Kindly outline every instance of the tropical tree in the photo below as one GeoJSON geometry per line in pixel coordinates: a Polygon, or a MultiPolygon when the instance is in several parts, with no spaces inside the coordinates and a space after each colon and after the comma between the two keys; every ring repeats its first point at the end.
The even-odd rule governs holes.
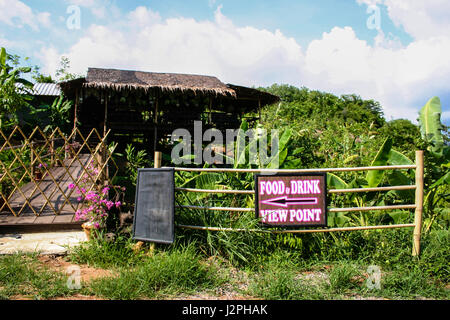
{"type": "Polygon", "coordinates": [[[15,58],[7,53],[6,49],[2,47],[0,51],[0,129],[16,122],[15,115],[14,117],[15,112],[27,104],[31,97],[29,94],[33,87],[32,83],[22,77],[22,75],[31,72],[31,68],[27,67],[13,67],[7,63],[15,58]]]}
{"type": "Polygon", "coordinates": [[[82,76],[72,73],[69,72],[70,68],[70,61],[68,57],[62,56],[60,62],[59,68],[56,71],[56,77],[58,81],[58,82],[72,80],[73,80],[82,76]]]}

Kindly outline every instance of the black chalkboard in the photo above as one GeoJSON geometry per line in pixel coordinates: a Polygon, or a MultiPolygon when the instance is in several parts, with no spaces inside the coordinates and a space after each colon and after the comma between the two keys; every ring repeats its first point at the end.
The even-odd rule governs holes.
{"type": "Polygon", "coordinates": [[[174,168],[159,168],[155,169],[138,169],[135,208],[133,226],[133,239],[144,241],[171,244],[174,240],[174,210],[175,206],[174,191],[174,168]]]}

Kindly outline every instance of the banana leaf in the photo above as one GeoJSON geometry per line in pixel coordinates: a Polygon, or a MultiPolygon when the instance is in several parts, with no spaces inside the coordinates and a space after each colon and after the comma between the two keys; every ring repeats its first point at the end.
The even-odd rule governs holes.
{"type": "Polygon", "coordinates": [[[419,121],[421,134],[423,139],[432,145],[428,148],[434,155],[438,157],[442,156],[444,144],[444,140],[441,131],[444,128],[440,120],[442,111],[440,100],[438,97],[432,97],[426,104],[419,112],[419,121]]]}
{"type": "MultiPolygon", "coordinates": [[[[378,152],[376,156],[371,165],[372,166],[384,166],[388,164],[390,152],[392,147],[392,138],[387,138],[378,152]]],[[[366,178],[368,183],[368,187],[377,187],[381,182],[384,176],[384,170],[372,170],[367,173],[366,178]]]]}
{"type": "Polygon", "coordinates": [[[448,172],[445,174],[437,180],[434,184],[430,186],[430,189],[434,188],[441,185],[450,184],[450,172],[448,172]]]}
{"type": "MultiPolygon", "coordinates": [[[[281,167],[286,159],[288,154],[288,144],[292,136],[292,130],[290,129],[286,129],[282,134],[278,142],[278,152],[270,158],[270,161],[266,168],[271,169],[277,169],[281,167]]],[[[274,148],[273,144],[271,147],[274,148]]]]}
{"type": "MultiPolygon", "coordinates": [[[[395,170],[389,174],[387,178],[390,185],[394,186],[399,185],[413,185],[415,181],[411,179],[403,173],[399,171],[395,170]]],[[[415,197],[415,191],[413,190],[392,190],[387,193],[387,195],[392,194],[397,196],[402,199],[406,201],[414,201],[415,197]]]]}
{"type": "Polygon", "coordinates": [[[248,129],[248,123],[244,120],[243,120],[239,129],[235,146],[235,158],[234,167],[237,168],[239,164],[244,164],[245,162],[246,151],[245,142],[246,132],[248,129]]]}
{"type": "Polygon", "coordinates": [[[389,155],[388,164],[393,165],[414,165],[414,162],[407,157],[401,153],[395,150],[391,149],[389,153],[389,155]]]}
{"type": "Polygon", "coordinates": [[[0,67],[5,68],[6,66],[6,59],[7,57],[6,50],[3,46],[0,51],[0,67]]]}
{"type": "Polygon", "coordinates": [[[388,214],[393,220],[394,224],[398,224],[405,221],[411,214],[410,212],[406,211],[401,211],[400,210],[396,211],[388,212],[388,214]]]}
{"type": "Polygon", "coordinates": [[[348,189],[348,184],[343,180],[339,177],[334,174],[330,173],[327,173],[326,178],[327,176],[327,188],[334,189],[348,189]]]}

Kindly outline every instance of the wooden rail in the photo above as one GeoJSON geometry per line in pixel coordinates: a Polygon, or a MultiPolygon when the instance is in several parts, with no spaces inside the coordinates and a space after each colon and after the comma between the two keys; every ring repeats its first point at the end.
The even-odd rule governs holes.
{"type": "MultiPolygon", "coordinates": [[[[328,194],[342,193],[346,193],[369,192],[387,191],[396,190],[411,190],[416,189],[416,185],[406,185],[402,186],[391,186],[385,187],[365,188],[343,189],[334,189],[328,190],[328,194]]],[[[239,190],[217,189],[208,189],[188,188],[184,188],[176,187],[175,190],[177,191],[181,191],[199,193],[207,193],[230,194],[254,194],[254,190],[239,190]]]]}
{"type": "Polygon", "coordinates": [[[393,166],[375,166],[365,167],[343,168],[328,168],[306,169],[245,169],[223,168],[189,168],[175,167],[174,169],[175,171],[196,172],[221,172],[228,173],[226,172],[235,173],[265,173],[269,174],[280,173],[302,173],[325,172],[343,172],[362,171],[379,170],[412,169],[416,169],[416,165],[397,165],[393,166]]]}
{"type": "Polygon", "coordinates": [[[322,233],[331,232],[352,231],[365,230],[384,229],[403,228],[414,227],[414,224],[396,224],[394,225],[368,226],[346,227],[338,228],[316,229],[289,230],[278,230],[256,229],[230,228],[211,227],[207,227],[186,225],[177,225],[177,227],[188,229],[209,231],[240,232],[248,232],[280,234],[285,234],[292,233],[290,234],[301,233],[322,233]]]}

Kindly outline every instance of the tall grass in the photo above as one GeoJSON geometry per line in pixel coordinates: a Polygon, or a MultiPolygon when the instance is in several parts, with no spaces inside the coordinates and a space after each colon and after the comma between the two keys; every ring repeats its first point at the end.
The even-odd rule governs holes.
{"type": "Polygon", "coordinates": [[[73,262],[79,264],[86,264],[100,268],[108,268],[131,267],[139,263],[142,259],[142,254],[136,254],[133,250],[133,246],[135,243],[129,235],[118,234],[113,241],[106,241],[102,234],[97,238],[93,238],[88,242],[73,248],[69,253],[69,259],[73,262]]]}
{"type": "Polygon", "coordinates": [[[90,288],[95,295],[110,299],[140,299],[160,297],[169,294],[186,293],[193,292],[207,288],[212,288],[220,282],[217,272],[214,266],[202,262],[196,252],[194,245],[193,244],[168,251],[159,251],[153,256],[147,258],[132,268],[121,268],[117,276],[98,279],[91,283],[90,288]]]}

